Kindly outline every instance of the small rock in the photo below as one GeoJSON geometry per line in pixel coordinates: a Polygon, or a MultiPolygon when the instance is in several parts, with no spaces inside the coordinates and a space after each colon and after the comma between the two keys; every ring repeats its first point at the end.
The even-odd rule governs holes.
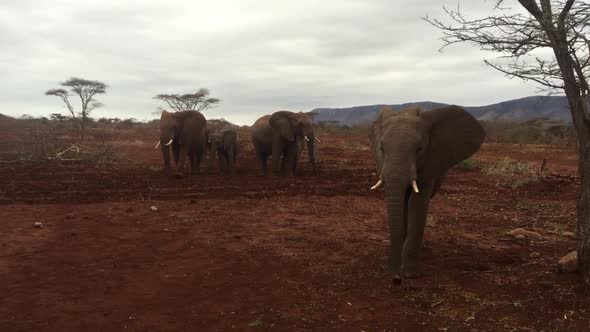
{"type": "Polygon", "coordinates": [[[158,211],[158,207],[154,206],[151,206],[150,209],[155,212],[157,212],[158,211]]]}
{"type": "Polygon", "coordinates": [[[577,251],[574,251],[569,253],[560,259],[557,264],[557,267],[560,272],[565,272],[567,273],[576,271],[578,267],[577,258],[577,251]]]}
{"type": "Polygon", "coordinates": [[[541,255],[540,253],[536,252],[532,252],[532,254],[531,252],[529,256],[531,259],[535,259],[540,257],[541,255]]]}
{"type": "Polygon", "coordinates": [[[74,218],[74,214],[70,213],[71,214],[67,214],[65,218],[65,219],[69,219],[67,220],[72,219],[74,218]]]}
{"type": "Polygon", "coordinates": [[[563,236],[575,238],[576,236],[576,234],[572,232],[566,231],[568,232],[563,232],[563,234],[562,232],[563,236]]]}
{"type": "Polygon", "coordinates": [[[521,239],[519,238],[531,238],[539,240],[543,240],[543,236],[536,232],[529,231],[522,228],[517,228],[505,234],[521,239]]]}
{"type": "Polygon", "coordinates": [[[36,228],[43,228],[44,226],[44,224],[40,222],[34,222],[33,226],[36,228]]]}
{"type": "Polygon", "coordinates": [[[518,239],[523,239],[527,238],[523,235],[519,234],[520,235],[516,235],[515,238],[518,239]]]}

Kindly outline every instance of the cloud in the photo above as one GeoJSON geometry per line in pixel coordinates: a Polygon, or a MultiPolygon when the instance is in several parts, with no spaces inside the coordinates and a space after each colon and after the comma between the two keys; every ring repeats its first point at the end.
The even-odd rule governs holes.
{"type": "MultiPolygon", "coordinates": [[[[27,0],[4,4],[0,16],[0,43],[5,46],[0,51],[0,87],[4,92],[0,105],[0,113],[46,115],[63,109],[58,99],[42,95],[46,91],[72,75],[106,82],[109,86],[107,94],[99,96],[105,107],[95,111],[95,116],[132,117],[149,120],[160,103],[152,98],[155,94],[190,92],[202,87],[210,88],[213,96],[224,100],[218,107],[205,113],[207,117],[223,117],[241,124],[250,124],[260,116],[280,109],[309,110],[316,107],[333,107],[429,100],[469,105],[480,105],[533,94],[536,86],[506,79],[482,63],[483,53],[467,45],[456,46],[440,54],[440,33],[419,18],[428,15],[442,16],[441,2],[437,0],[421,0],[402,4],[396,1],[332,0],[320,1],[252,0],[180,1],[149,0],[138,1],[90,0],[86,1],[60,0],[45,2],[27,0]]],[[[465,10],[474,15],[484,15],[492,3],[463,1],[465,10]]]]}

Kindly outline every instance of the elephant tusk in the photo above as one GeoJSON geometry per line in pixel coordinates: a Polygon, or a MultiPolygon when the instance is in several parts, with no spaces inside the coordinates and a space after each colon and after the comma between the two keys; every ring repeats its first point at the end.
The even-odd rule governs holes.
{"type": "Polygon", "coordinates": [[[167,143],[164,145],[169,146],[171,143],[172,145],[173,139],[172,139],[167,143]]]}
{"type": "Polygon", "coordinates": [[[310,141],[308,137],[306,136],[303,137],[307,140],[306,141],[310,142],[308,141],[310,141]]]}
{"type": "Polygon", "coordinates": [[[319,138],[314,137],[314,140],[318,142],[319,143],[321,143],[321,140],[317,139],[319,138]]]}
{"type": "Polygon", "coordinates": [[[375,185],[371,187],[371,190],[375,190],[381,187],[383,183],[383,182],[380,178],[379,180],[375,185]]]}
{"type": "Polygon", "coordinates": [[[160,141],[158,141],[154,149],[157,149],[160,145],[160,141]]]}
{"type": "Polygon", "coordinates": [[[415,180],[412,181],[412,186],[415,193],[419,193],[419,190],[417,184],[415,180]]]}

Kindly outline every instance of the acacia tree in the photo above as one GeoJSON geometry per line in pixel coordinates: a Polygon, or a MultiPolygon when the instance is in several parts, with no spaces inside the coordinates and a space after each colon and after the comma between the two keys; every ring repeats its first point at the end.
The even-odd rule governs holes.
{"type": "Polygon", "coordinates": [[[45,95],[51,95],[59,97],[67,107],[72,119],[76,120],[80,117],[81,138],[84,140],[86,123],[91,112],[95,109],[103,106],[103,104],[97,101],[94,97],[98,94],[105,94],[107,86],[104,82],[88,80],[80,78],[73,77],[59,84],[71,91],[69,91],[63,88],[51,89],[45,92],[45,95]],[[80,112],[76,113],[74,108],[69,99],[72,95],[80,97],[80,112]]]}
{"type": "Polygon", "coordinates": [[[590,64],[590,41],[588,37],[590,30],[590,4],[584,1],[568,0],[517,0],[524,11],[519,12],[505,6],[506,0],[496,0],[490,16],[474,19],[467,19],[459,9],[452,10],[445,8],[449,23],[427,17],[424,19],[443,32],[443,48],[453,44],[465,42],[475,44],[483,50],[499,53],[499,57],[495,61],[484,60],[488,65],[512,78],[519,78],[536,82],[541,85],[541,90],[550,93],[564,92],[567,97],[574,126],[577,136],[578,168],[581,185],[578,195],[577,209],[578,233],[578,266],[586,284],[590,286],[590,117],[588,112],[590,89],[588,83],[590,64]]]}
{"type": "Polygon", "coordinates": [[[186,94],[160,94],[154,97],[154,99],[158,99],[163,101],[167,103],[169,107],[175,111],[187,111],[185,110],[202,111],[211,108],[222,100],[215,98],[209,97],[210,93],[209,89],[202,88],[197,91],[198,92],[186,94]]]}

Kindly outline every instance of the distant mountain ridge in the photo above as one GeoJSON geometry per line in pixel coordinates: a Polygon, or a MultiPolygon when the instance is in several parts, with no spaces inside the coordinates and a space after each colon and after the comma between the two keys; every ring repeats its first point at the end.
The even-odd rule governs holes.
{"type": "MultiPolygon", "coordinates": [[[[567,98],[563,96],[532,96],[484,106],[468,106],[464,108],[479,120],[497,120],[502,119],[522,122],[541,117],[571,123],[571,117],[567,98]]],[[[341,125],[352,125],[362,123],[369,123],[375,120],[379,112],[383,107],[388,106],[396,110],[415,105],[419,106],[426,110],[447,106],[448,104],[427,101],[425,102],[414,102],[402,104],[387,105],[383,104],[379,105],[360,106],[347,108],[317,108],[312,111],[318,113],[315,117],[315,122],[326,121],[336,121],[341,125]]]]}

